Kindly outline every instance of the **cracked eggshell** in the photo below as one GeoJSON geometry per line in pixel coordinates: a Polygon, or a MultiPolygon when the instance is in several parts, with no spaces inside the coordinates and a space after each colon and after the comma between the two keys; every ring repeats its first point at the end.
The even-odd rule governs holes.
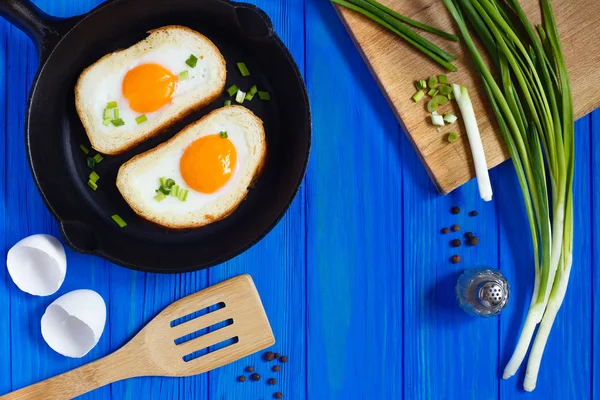
{"type": "Polygon", "coordinates": [[[23,291],[36,296],[47,296],[55,293],[60,287],[64,280],[66,272],[66,256],[63,245],[54,236],[43,234],[37,234],[25,238],[14,245],[9,251],[7,255],[7,269],[14,283],[23,291]]]}
{"type": "Polygon", "coordinates": [[[57,352],[68,357],[80,358],[86,355],[98,342],[102,334],[106,320],[106,304],[100,295],[93,290],[81,289],[64,294],[48,306],[41,320],[41,332],[44,339],[49,346],[57,352]]]}

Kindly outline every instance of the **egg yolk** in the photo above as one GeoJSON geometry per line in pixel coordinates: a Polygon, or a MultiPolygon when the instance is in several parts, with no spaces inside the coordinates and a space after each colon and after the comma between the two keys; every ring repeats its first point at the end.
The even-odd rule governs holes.
{"type": "Polygon", "coordinates": [[[146,113],[153,112],[158,110],[170,102],[177,86],[178,78],[169,71],[160,65],[149,63],[140,65],[128,71],[123,80],[122,85],[122,91],[125,98],[129,101],[129,105],[132,110],[139,113],[146,113]]]}
{"type": "Polygon", "coordinates": [[[213,193],[225,185],[230,178],[236,165],[237,159],[236,149],[230,139],[221,137],[220,134],[203,136],[196,140],[186,148],[180,160],[180,172],[186,184],[195,191],[203,193],[213,193]]]}

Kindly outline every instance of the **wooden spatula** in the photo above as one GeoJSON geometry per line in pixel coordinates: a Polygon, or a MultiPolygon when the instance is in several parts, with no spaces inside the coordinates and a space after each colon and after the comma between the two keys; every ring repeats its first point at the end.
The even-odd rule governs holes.
{"type": "Polygon", "coordinates": [[[241,275],[178,300],[167,307],[152,320],[127,344],[115,352],[101,359],[65,373],[0,397],[1,400],[15,399],[56,400],[72,398],[113,382],[133,377],[148,376],[164,376],[179,377],[195,375],[217,368],[272,345],[275,341],[272,331],[253,281],[249,275],[241,275]],[[235,339],[234,343],[186,362],[183,357],[230,339],[235,339]],[[224,321],[231,321],[231,324],[176,345],[176,340],[224,321]],[[171,327],[171,322],[206,308],[223,303],[224,307],[171,327]]]}

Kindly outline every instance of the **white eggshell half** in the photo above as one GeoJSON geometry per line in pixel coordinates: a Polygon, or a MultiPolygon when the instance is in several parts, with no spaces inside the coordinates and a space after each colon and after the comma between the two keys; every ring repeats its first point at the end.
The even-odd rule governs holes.
{"type": "Polygon", "coordinates": [[[63,245],[54,237],[50,235],[40,234],[36,234],[23,239],[14,245],[9,251],[7,255],[7,269],[14,283],[23,291],[33,295],[42,296],[47,296],[56,292],[60,287],[64,280],[66,272],[66,256],[63,245]]]}
{"type": "Polygon", "coordinates": [[[44,339],[51,348],[57,352],[68,357],[80,358],[86,355],[98,342],[102,334],[106,320],[106,304],[100,295],[93,290],[81,289],[64,294],[48,306],[41,320],[41,332],[44,339]]]}

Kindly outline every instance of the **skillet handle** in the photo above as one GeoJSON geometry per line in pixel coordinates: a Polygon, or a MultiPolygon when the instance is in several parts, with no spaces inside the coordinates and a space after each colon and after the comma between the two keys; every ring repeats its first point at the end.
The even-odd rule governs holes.
{"type": "Polygon", "coordinates": [[[0,16],[6,19],[30,37],[36,45],[40,59],[44,59],[54,47],[63,34],[61,29],[61,23],[67,19],[54,17],[47,14],[41,10],[29,0],[0,0],[0,16]]]}

